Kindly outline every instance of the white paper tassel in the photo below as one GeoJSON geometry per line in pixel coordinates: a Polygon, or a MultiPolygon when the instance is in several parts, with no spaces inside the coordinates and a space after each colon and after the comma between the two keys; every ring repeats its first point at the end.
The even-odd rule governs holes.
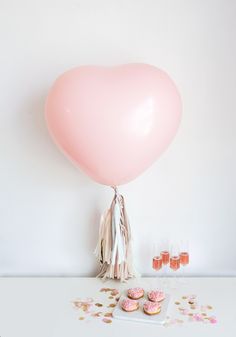
{"type": "Polygon", "coordinates": [[[124,198],[118,192],[117,188],[114,188],[115,194],[110,208],[102,215],[100,223],[98,244],[95,250],[95,254],[100,262],[101,270],[97,277],[106,278],[118,279],[122,281],[135,276],[135,272],[132,265],[131,246],[131,236],[130,227],[124,204],[124,198]]]}

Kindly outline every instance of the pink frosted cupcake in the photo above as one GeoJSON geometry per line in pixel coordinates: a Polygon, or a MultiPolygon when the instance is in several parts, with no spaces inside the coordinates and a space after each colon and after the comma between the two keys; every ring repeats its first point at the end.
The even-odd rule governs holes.
{"type": "Polygon", "coordinates": [[[143,310],[145,314],[150,315],[154,315],[159,314],[161,310],[161,306],[158,302],[146,301],[143,306],[143,310]]]}
{"type": "Polygon", "coordinates": [[[128,312],[132,312],[138,309],[139,308],[139,304],[138,301],[127,298],[126,298],[122,301],[121,306],[121,307],[124,311],[128,312]]]}
{"type": "Polygon", "coordinates": [[[137,288],[132,288],[128,289],[127,294],[130,299],[132,299],[136,300],[142,298],[144,295],[144,289],[139,287],[135,287],[137,288]]]}
{"type": "Polygon", "coordinates": [[[165,293],[163,291],[157,290],[153,290],[147,293],[147,294],[149,301],[156,302],[160,302],[164,300],[165,298],[165,293]]]}

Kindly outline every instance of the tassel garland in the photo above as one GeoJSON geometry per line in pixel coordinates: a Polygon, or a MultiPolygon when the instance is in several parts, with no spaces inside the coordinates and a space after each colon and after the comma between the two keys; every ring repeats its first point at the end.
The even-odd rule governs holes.
{"type": "Polygon", "coordinates": [[[131,242],[131,231],[125,207],[123,196],[119,194],[117,188],[113,187],[115,194],[110,207],[101,217],[99,232],[99,238],[95,253],[100,263],[100,270],[98,277],[105,279],[105,278],[116,279],[123,281],[127,280],[129,278],[135,277],[135,272],[132,265],[131,242]]]}

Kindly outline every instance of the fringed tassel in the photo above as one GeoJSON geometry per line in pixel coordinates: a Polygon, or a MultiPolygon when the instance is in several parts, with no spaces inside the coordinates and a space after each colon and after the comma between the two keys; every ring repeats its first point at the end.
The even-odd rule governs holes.
{"type": "Polygon", "coordinates": [[[103,278],[118,279],[122,281],[126,280],[129,278],[135,277],[135,272],[132,264],[131,241],[131,231],[125,207],[123,196],[119,194],[117,188],[114,187],[115,194],[110,207],[101,217],[99,233],[99,238],[97,246],[95,250],[95,254],[99,260],[101,268],[98,277],[103,278]]]}

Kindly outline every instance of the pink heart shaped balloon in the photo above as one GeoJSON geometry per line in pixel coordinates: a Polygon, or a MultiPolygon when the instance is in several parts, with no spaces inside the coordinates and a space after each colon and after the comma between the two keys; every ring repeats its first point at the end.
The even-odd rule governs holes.
{"type": "Polygon", "coordinates": [[[177,132],[181,116],[181,100],[175,84],[165,72],[153,66],[144,64],[128,64],[115,67],[82,66],[68,71],[59,77],[51,88],[46,104],[46,120],[52,136],[64,153],[93,179],[102,184],[113,186],[124,184],[134,179],[150,166],[168,146],[177,132]]]}

